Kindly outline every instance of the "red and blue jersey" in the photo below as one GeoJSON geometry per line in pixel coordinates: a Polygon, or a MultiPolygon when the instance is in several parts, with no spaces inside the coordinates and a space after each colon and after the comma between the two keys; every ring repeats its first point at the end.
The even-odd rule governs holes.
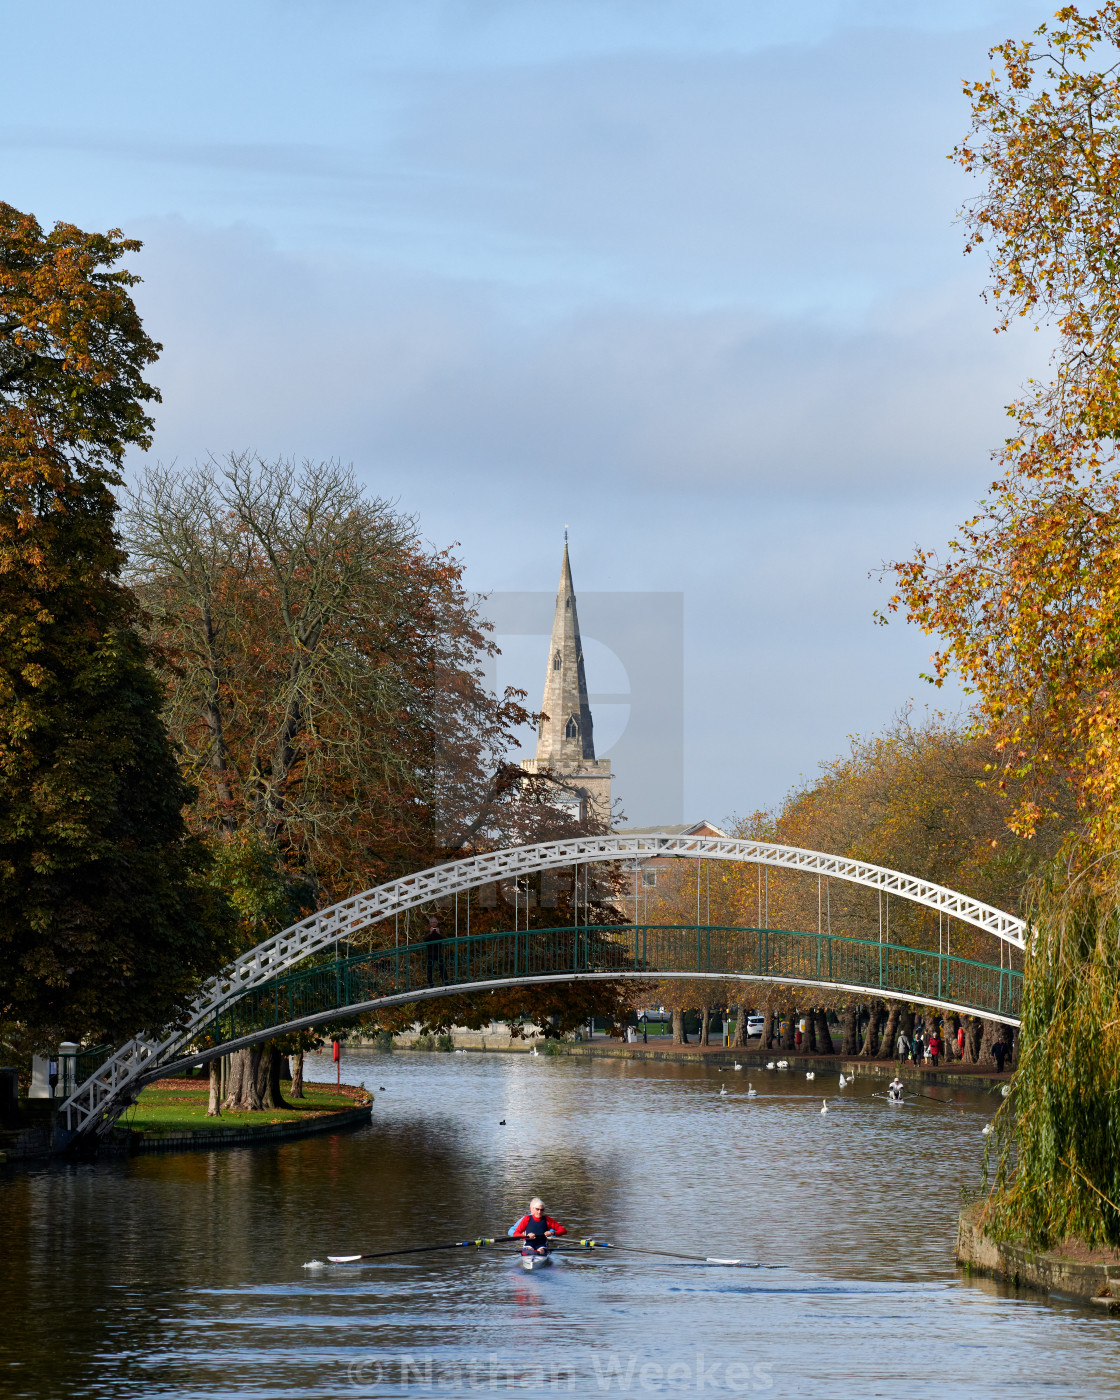
{"type": "Polygon", "coordinates": [[[548,1229],[557,1235],[564,1235],[567,1228],[544,1213],[538,1221],[529,1213],[524,1216],[507,1232],[510,1237],[522,1237],[543,1236],[548,1229]]]}

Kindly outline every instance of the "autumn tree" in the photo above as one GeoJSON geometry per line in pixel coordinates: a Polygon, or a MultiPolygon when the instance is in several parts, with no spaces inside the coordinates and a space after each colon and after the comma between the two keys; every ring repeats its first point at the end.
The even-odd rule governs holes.
{"type": "Polygon", "coordinates": [[[970,249],[985,246],[1001,331],[1021,317],[1047,321],[1055,334],[1052,375],[1034,380],[1008,410],[1015,426],[1001,453],[1002,475],[944,554],[927,550],[895,566],[900,589],[892,605],[941,640],[931,675],[937,684],[956,671],[977,699],[980,716],[999,750],[995,779],[1025,784],[1012,821],[1029,834],[1049,812],[1046,793],[1056,775],[1074,791],[1082,824],[1079,836],[1033,887],[1034,931],[1025,971],[1021,1062],[1013,1108],[1017,1126],[1005,1136],[992,1217],[999,1227],[1045,1245],[1075,1232],[1092,1242],[1120,1243],[1114,1104],[1120,1060],[1116,1013],[1117,815],[1120,811],[1120,462],[1120,287],[1116,275],[1116,230],[1120,213],[1120,4],[1112,0],[1089,13],[1068,5],[1026,38],[997,45],[989,77],[966,85],[973,127],[955,157],[984,184],[965,214],[970,249]]]}
{"type": "Polygon", "coordinates": [[[274,853],[310,908],[435,858],[475,817],[518,727],[530,718],[512,692],[495,698],[485,686],[480,662],[493,647],[461,583],[461,566],[450,554],[421,545],[414,520],[362,491],[350,470],[333,463],[274,461],[235,455],[181,472],[157,465],[140,475],[125,514],[132,580],[151,620],[152,636],[168,659],[168,722],[182,748],[187,774],[201,789],[196,819],[209,833],[262,844],[274,853]]]}
{"type": "Polygon", "coordinates": [[[145,333],[128,291],[138,279],[116,265],[140,245],[115,231],[94,235],[64,223],[45,233],[33,217],[0,203],[0,837],[0,1017],[8,1043],[24,1049],[54,1045],[61,1038],[120,1039],[165,1025],[189,1000],[201,979],[221,966],[233,943],[221,902],[200,883],[206,863],[203,847],[185,828],[181,811],[191,799],[161,717],[162,696],[133,596],[120,581],[124,558],[116,532],[116,488],[126,448],[148,446],[152,424],[146,408],[159,394],[143,377],[160,349],[145,333]]]}
{"type": "MultiPolygon", "coordinates": [[[[520,728],[533,720],[514,690],[497,697],[486,686],[483,662],[497,650],[462,582],[462,565],[451,553],[423,545],[414,519],[361,489],[351,470],[336,463],[275,461],[235,454],[181,471],[156,464],[139,475],[125,512],[131,581],[146,610],[152,641],[166,661],[167,721],[180,746],[185,772],[200,794],[191,819],[215,850],[215,876],[241,915],[244,946],[305,913],[381,881],[470,852],[582,832],[562,802],[564,782],[545,773],[529,781],[507,757],[520,728]]],[[[257,1108],[274,1049],[240,1053],[230,1102],[257,1108]]],[[[554,991],[549,1013],[566,1024],[578,1000],[554,991]]],[[[485,1009],[460,1003],[425,1012],[477,1018],[485,1009]]],[[[381,924],[362,935],[371,947],[393,939],[394,925],[381,924]]]]}

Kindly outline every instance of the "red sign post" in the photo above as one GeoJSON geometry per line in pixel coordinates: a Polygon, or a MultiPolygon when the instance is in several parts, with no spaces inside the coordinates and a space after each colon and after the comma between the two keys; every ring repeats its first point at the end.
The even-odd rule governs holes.
{"type": "Polygon", "coordinates": [[[332,1057],[336,1065],[336,1085],[340,1090],[341,1048],[341,1042],[336,1038],[332,1043],[332,1057]]]}

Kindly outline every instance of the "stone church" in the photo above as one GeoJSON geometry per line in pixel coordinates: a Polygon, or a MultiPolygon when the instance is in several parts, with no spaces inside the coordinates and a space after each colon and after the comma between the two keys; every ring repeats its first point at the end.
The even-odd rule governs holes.
{"type": "MultiPolygon", "coordinates": [[[[579,805],[580,819],[610,824],[611,814],[611,761],[596,759],[579,624],[566,533],[559,588],[556,601],[541,709],[542,713],[535,759],[522,760],[521,767],[530,774],[548,770],[566,780],[571,791],[568,802],[579,805]]],[[[564,799],[552,799],[563,806],[564,799]]]]}

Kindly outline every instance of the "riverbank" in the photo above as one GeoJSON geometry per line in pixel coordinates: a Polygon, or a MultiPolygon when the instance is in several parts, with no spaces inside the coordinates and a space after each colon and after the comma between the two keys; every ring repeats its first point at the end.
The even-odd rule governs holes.
{"type": "MultiPolygon", "coordinates": [[[[854,1077],[893,1078],[897,1072],[905,1083],[986,1090],[992,1090],[1009,1083],[1013,1076],[1011,1071],[998,1072],[987,1067],[954,1062],[934,1068],[903,1064],[900,1068],[897,1060],[872,1060],[839,1055],[800,1055],[779,1051],[764,1051],[713,1046],[631,1043],[605,1040],[601,1042],[555,1041],[548,1054],[580,1057],[697,1063],[711,1063],[724,1067],[738,1063],[753,1069],[760,1069],[782,1058],[788,1065],[788,1072],[820,1071],[854,1077]]],[[[470,1053],[502,1053],[525,1054],[542,1045],[541,1041],[478,1046],[461,1045],[455,1036],[455,1048],[470,1053]]]]}
{"type": "Polygon", "coordinates": [[[135,1106],[121,1119],[117,1131],[128,1135],[128,1151],[135,1153],[253,1144],[309,1135],[369,1122],[374,1096],[365,1088],[349,1085],[336,1087],[305,1082],[303,1099],[288,1101],[289,1107],[256,1112],[223,1110],[220,1117],[207,1117],[208,1085],[196,1079],[161,1079],[142,1091],[135,1106]]]}
{"type": "MultiPolygon", "coordinates": [[[[207,1117],[208,1083],[194,1078],[162,1079],[142,1090],[136,1104],[123,1115],[105,1144],[112,1155],[245,1145],[299,1137],[368,1123],[372,1112],[373,1094],[361,1086],[305,1083],[303,1100],[289,1100],[289,1108],[247,1112],[223,1111],[220,1117],[207,1117]]],[[[0,1166],[39,1162],[65,1151],[55,1144],[53,1104],[45,1100],[23,1105],[21,1115],[28,1121],[0,1135],[0,1166]]]]}
{"type": "Polygon", "coordinates": [[[1024,1245],[996,1240],[986,1233],[979,1222],[983,1207],[975,1205],[966,1208],[959,1216],[956,1254],[957,1262],[972,1270],[998,1278],[1016,1288],[1023,1287],[1093,1302],[1113,1313],[1120,1313],[1120,1250],[1092,1251],[1078,1242],[1069,1242],[1060,1249],[1049,1252],[1034,1251],[1024,1245]]]}

